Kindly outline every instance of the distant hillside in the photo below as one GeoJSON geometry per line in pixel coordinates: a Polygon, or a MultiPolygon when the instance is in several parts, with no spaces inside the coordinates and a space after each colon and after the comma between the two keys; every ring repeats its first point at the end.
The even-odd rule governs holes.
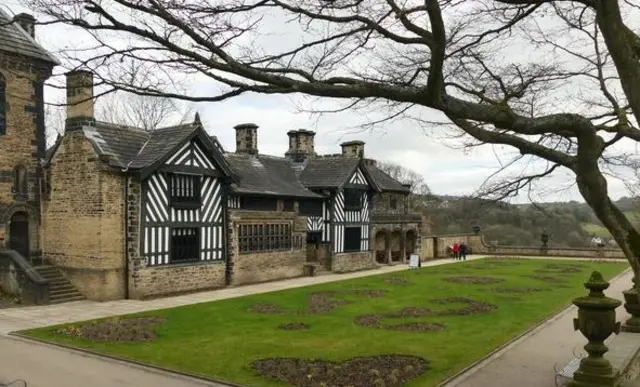
{"type": "MultiPolygon", "coordinates": [[[[530,204],[520,204],[514,205],[503,202],[495,202],[471,198],[432,195],[423,197],[418,202],[417,209],[430,217],[434,223],[432,231],[437,234],[471,233],[474,225],[479,225],[487,240],[496,240],[502,245],[540,245],[540,234],[546,229],[550,236],[549,245],[562,247],[585,247],[593,245],[592,237],[602,237],[605,243],[609,243],[610,235],[594,215],[590,207],[584,203],[576,202],[559,202],[534,205],[530,204]]],[[[640,225],[640,199],[622,198],[615,203],[634,221],[640,225]]]]}

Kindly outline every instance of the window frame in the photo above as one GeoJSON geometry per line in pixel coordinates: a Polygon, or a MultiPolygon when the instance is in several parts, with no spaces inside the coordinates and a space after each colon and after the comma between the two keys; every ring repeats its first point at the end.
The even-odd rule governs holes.
{"type": "Polygon", "coordinates": [[[199,262],[201,253],[200,248],[200,227],[175,227],[171,229],[171,233],[169,257],[169,264],[172,265],[190,263],[199,262]],[[180,258],[176,259],[177,253],[176,249],[186,250],[191,254],[195,253],[195,257],[180,258]],[[174,235],[177,232],[186,230],[194,232],[186,235],[174,235]],[[187,240],[186,241],[178,243],[177,238],[181,237],[187,240]]]}
{"type": "Polygon", "coordinates": [[[343,188],[344,210],[347,211],[361,211],[363,206],[363,202],[362,197],[363,191],[353,188],[343,188]],[[357,198],[357,206],[355,200],[352,199],[357,198]]]}
{"type": "Polygon", "coordinates": [[[200,208],[202,203],[201,191],[202,179],[202,175],[187,174],[181,173],[170,173],[168,176],[168,190],[170,205],[175,208],[186,209],[191,209],[200,208]],[[186,191],[193,191],[188,195],[176,195],[186,191]],[[182,180],[187,183],[182,187],[176,188],[177,185],[181,185],[182,180]],[[191,184],[188,183],[190,180],[191,184]]]}
{"type": "Polygon", "coordinates": [[[315,217],[323,217],[323,200],[313,199],[303,199],[299,201],[299,214],[304,216],[315,217]]]}
{"type": "Polygon", "coordinates": [[[255,224],[247,223],[238,225],[238,252],[241,254],[252,254],[279,251],[287,251],[293,249],[295,245],[293,235],[293,228],[291,223],[269,223],[255,224]]]}
{"type": "MultiPolygon", "coordinates": [[[[344,235],[343,250],[345,253],[358,252],[362,252],[362,230],[361,226],[344,226],[344,235]],[[357,230],[357,236],[358,234],[357,243],[357,249],[347,243],[354,238],[348,238],[346,233],[354,230],[357,230]]],[[[355,247],[355,241],[354,244],[355,247]]]]}

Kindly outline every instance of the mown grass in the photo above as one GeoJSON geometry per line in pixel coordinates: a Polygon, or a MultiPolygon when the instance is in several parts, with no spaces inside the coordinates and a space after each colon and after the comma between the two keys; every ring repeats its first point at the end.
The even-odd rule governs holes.
{"type": "MultiPolygon", "coordinates": [[[[588,233],[593,236],[609,238],[611,235],[609,231],[603,226],[598,224],[590,223],[581,223],[582,228],[588,233]]],[[[635,223],[640,222],[640,212],[636,211],[625,211],[624,213],[629,220],[630,221],[635,223]]]]}
{"type": "Polygon", "coordinates": [[[583,284],[593,270],[600,270],[606,278],[611,278],[626,268],[626,264],[614,263],[580,262],[582,266],[579,273],[560,273],[538,272],[551,263],[565,267],[579,263],[575,261],[527,260],[509,260],[516,265],[503,265],[501,259],[485,259],[458,264],[430,267],[263,294],[138,314],[129,316],[162,316],[167,322],[155,329],[159,337],[154,341],[142,343],[98,343],[54,333],[59,326],[25,331],[26,335],[53,342],[69,345],[191,373],[205,375],[246,385],[271,387],[284,385],[255,374],[251,367],[252,362],[259,359],[278,357],[317,358],[338,361],[358,356],[397,354],[421,356],[430,362],[430,370],[421,377],[412,381],[408,386],[433,386],[484,356],[502,344],[569,305],[572,298],[586,294],[583,284]],[[406,307],[419,307],[439,310],[464,307],[464,305],[439,305],[432,300],[451,297],[466,297],[495,305],[497,309],[488,313],[465,316],[444,316],[416,319],[386,319],[384,323],[393,324],[410,321],[438,322],[445,325],[445,330],[433,332],[408,332],[363,327],[354,323],[354,317],[364,314],[396,312],[406,307]],[[367,298],[352,294],[339,297],[353,302],[326,313],[313,315],[298,312],[308,308],[308,294],[316,292],[366,289],[387,291],[381,298],[367,298]],[[453,276],[493,277],[505,280],[497,284],[457,284],[443,280],[453,276]],[[259,314],[248,310],[258,304],[278,304],[285,313],[278,315],[259,314]],[[544,291],[525,294],[497,293],[492,288],[544,288],[544,291]],[[308,331],[284,331],[276,328],[282,323],[302,322],[311,326],[308,331]],[[401,276],[410,284],[392,285],[385,281],[391,276],[401,276]],[[551,284],[529,276],[552,277],[564,283],[551,284]]]}

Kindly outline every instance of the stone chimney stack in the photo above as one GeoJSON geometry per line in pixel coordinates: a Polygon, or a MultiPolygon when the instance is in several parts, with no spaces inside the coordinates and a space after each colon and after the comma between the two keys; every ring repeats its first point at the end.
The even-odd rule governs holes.
{"type": "Polygon", "coordinates": [[[65,130],[68,131],[82,128],[83,125],[90,125],[95,121],[94,116],[94,103],[93,98],[94,94],[93,85],[93,73],[86,70],[75,70],[65,74],[66,76],[67,100],[65,130]]]}
{"type": "Polygon", "coordinates": [[[343,157],[349,157],[364,158],[364,148],[365,142],[356,140],[357,141],[353,141],[345,142],[340,145],[342,149],[342,153],[343,157]]]}
{"type": "Polygon", "coordinates": [[[35,38],[35,27],[36,19],[32,15],[25,13],[20,13],[13,18],[21,27],[24,30],[33,38],[35,38]]]}
{"type": "Polygon", "coordinates": [[[244,124],[235,125],[234,129],[236,130],[236,153],[248,154],[253,155],[258,155],[257,133],[258,125],[251,123],[244,123],[244,124]]]}
{"type": "Polygon", "coordinates": [[[285,155],[285,157],[295,162],[304,162],[308,157],[316,155],[314,148],[314,140],[315,132],[303,129],[289,131],[287,134],[289,137],[289,148],[285,155]]]}

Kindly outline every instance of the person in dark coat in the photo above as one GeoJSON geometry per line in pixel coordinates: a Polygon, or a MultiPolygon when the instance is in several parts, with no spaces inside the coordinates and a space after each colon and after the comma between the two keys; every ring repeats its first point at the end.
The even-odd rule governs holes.
{"type": "Polygon", "coordinates": [[[461,259],[466,260],[467,250],[467,246],[465,242],[461,242],[459,246],[459,255],[461,259]]]}

